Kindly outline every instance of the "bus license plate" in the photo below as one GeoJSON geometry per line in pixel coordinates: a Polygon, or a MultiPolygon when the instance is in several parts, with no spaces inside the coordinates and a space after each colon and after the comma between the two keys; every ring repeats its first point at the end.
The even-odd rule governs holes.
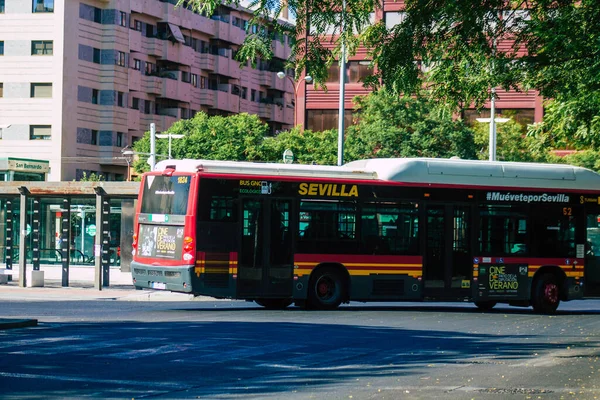
{"type": "Polygon", "coordinates": [[[166,289],[166,284],[161,282],[152,282],[151,284],[151,288],[156,289],[166,289]]]}

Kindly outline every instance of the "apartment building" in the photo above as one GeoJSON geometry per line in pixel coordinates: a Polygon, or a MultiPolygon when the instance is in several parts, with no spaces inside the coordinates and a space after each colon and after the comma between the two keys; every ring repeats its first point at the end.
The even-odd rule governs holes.
{"type": "MultiPolygon", "coordinates": [[[[297,98],[306,100],[298,104],[298,110],[306,128],[313,130],[337,129],[338,125],[340,87],[339,82],[339,65],[335,62],[330,68],[326,84],[329,91],[315,90],[313,85],[300,85],[297,98]]],[[[495,105],[496,114],[509,114],[520,123],[526,124],[541,121],[543,116],[542,98],[537,91],[522,92],[508,91],[498,88],[496,90],[497,98],[495,105]]],[[[365,95],[369,93],[368,89],[364,88],[361,79],[372,73],[368,67],[369,61],[366,49],[360,47],[356,54],[350,57],[346,66],[346,80],[344,101],[345,107],[345,122],[346,126],[352,122],[353,98],[358,95],[365,95]]],[[[403,21],[404,0],[383,0],[383,6],[377,9],[372,18],[373,21],[384,21],[387,27],[390,28],[403,21]]],[[[483,106],[487,109],[479,115],[474,109],[465,111],[463,118],[469,123],[476,123],[474,118],[490,116],[490,103],[483,106]]]]}
{"type": "Polygon", "coordinates": [[[127,167],[120,150],[138,140],[153,122],[158,132],[165,131],[177,120],[191,117],[200,110],[212,115],[226,115],[242,112],[256,114],[270,126],[273,132],[291,127],[294,122],[294,88],[289,79],[279,79],[277,75],[290,53],[289,37],[273,41],[275,57],[270,62],[260,61],[256,69],[248,65],[241,69],[234,57],[244,39],[250,12],[243,8],[222,7],[210,18],[174,6],[175,0],[0,0],[0,156],[49,162],[48,181],[79,179],[84,172],[102,174],[108,180],[125,180],[127,167]]]}

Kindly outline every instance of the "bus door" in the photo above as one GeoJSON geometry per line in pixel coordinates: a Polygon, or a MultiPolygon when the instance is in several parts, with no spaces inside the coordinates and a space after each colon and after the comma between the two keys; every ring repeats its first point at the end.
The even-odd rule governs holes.
{"type": "Polygon", "coordinates": [[[472,276],[472,253],[471,248],[472,214],[470,206],[442,204],[427,204],[425,210],[426,215],[425,222],[424,280],[424,296],[429,297],[447,297],[468,296],[470,292],[470,284],[472,276]]]}
{"type": "Polygon", "coordinates": [[[291,200],[268,198],[243,198],[241,203],[242,211],[242,236],[240,254],[238,261],[238,297],[255,298],[282,298],[291,297],[293,280],[292,222],[291,200]]]}
{"type": "Polygon", "coordinates": [[[593,209],[587,211],[586,242],[585,246],[584,293],[587,296],[600,296],[600,207],[593,207],[593,209]]]}

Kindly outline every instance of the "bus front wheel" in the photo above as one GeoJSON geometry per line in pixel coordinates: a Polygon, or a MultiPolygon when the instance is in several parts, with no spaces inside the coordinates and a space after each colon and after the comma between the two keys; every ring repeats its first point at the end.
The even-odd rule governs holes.
{"type": "Polygon", "coordinates": [[[292,302],[291,300],[287,299],[256,299],[255,302],[266,309],[273,310],[282,310],[288,307],[292,302]]]}
{"type": "Polygon", "coordinates": [[[497,303],[498,302],[490,301],[477,301],[474,303],[479,310],[484,311],[489,311],[493,309],[497,303]]]}
{"type": "Polygon", "coordinates": [[[309,287],[308,300],[309,308],[324,310],[332,310],[337,308],[343,300],[346,292],[345,283],[340,273],[333,268],[324,268],[316,272],[316,273],[311,279],[309,287]]]}
{"type": "Polygon", "coordinates": [[[560,304],[559,291],[559,286],[556,277],[552,274],[548,273],[539,277],[536,281],[533,290],[532,303],[533,309],[536,313],[547,314],[554,314],[560,304]]]}

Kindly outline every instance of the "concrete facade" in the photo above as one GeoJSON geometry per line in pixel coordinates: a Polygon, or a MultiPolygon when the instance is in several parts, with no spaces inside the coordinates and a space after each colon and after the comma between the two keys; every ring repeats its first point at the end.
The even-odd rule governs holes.
{"type": "Polygon", "coordinates": [[[233,57],[246,35],[244,28],[251,15],[248,10],[223,7],[210,19],[182,8],[175,8],[172,0],[5,0],[5,10],[0,15],[0,110],[0,153],[6,157],[33,158],[50,161],[49,181],[71,180],[81,177],[83,172],[102,174],[109,180],[125,180],[127,167],[120,150],[131,144],[155,123],[158,132],[167,130],[175,121],[191,117],[200,110],[212,115],[226,115],[242,112],[257,114],[270,125],[272,132],[290,127],[294,124],[293,87],[289,79],[278,79],[277,73],[290,55],[289,38],[274,42],[275,58],[269,62],[259,62],[256,69],[250,66],[240,67],[233,57]]]}

